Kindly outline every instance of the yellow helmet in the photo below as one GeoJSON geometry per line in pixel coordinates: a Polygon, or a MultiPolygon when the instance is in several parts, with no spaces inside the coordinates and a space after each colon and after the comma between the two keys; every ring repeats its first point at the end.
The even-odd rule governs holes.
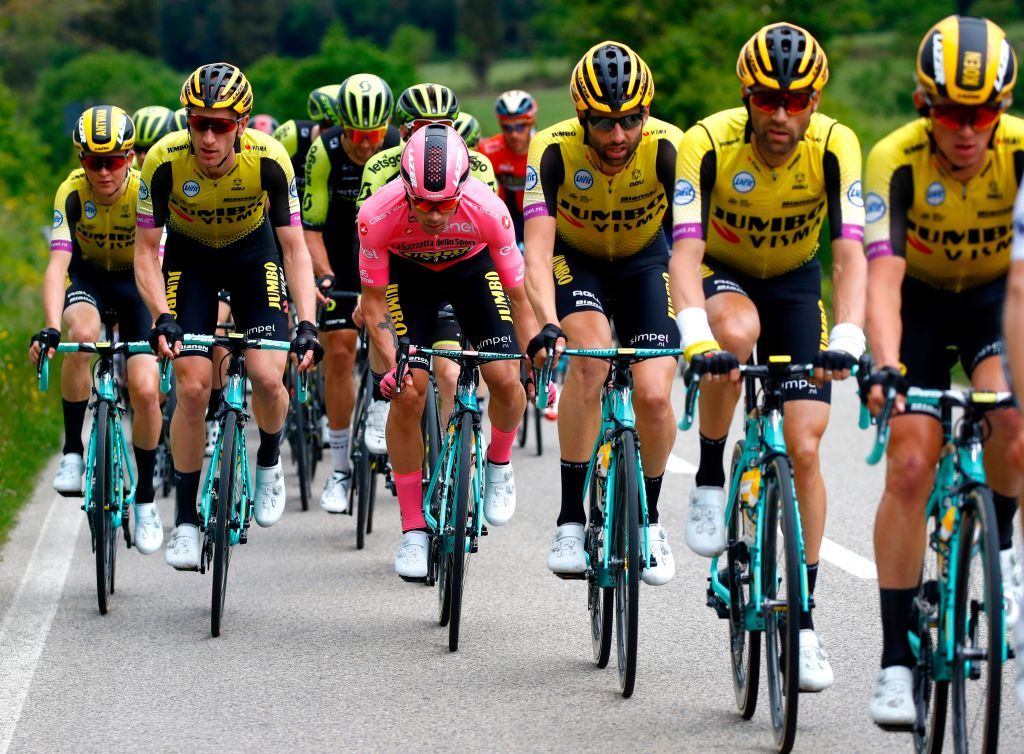
{"type": "Polygon", "coordinates": [[[1016,55],[1003,30],[989,19],[952,15],[936,23],[926,34],[920,45],[917,58],[916,74],[919,86],[929,97],[944,96],[958,104],[967,105],[1007,104],[1017,78],[1017,60],[1016,55]]]}
{"type": "Polygon", "coordinates": [[[745,43],[740,52],[737,62],[737,74],[745,88],[758,86],[783,91],[809,89],[819,93],[829,79],[828,61],[823,49],[810,33],[802,28],[786,22],[781,22],[764,26],[745,43]]]}
{"type": "Polygon", "coordinates": [[[204,65],[198,68],[187,78],[182,87],[180,95],[180,103],[186,107],[201,107],[231,110],[243,116],[252,110],[253,96],[251,87],[247,79],[237,67],[228,63],[220,62],[204,65]]]}
{"type": "Polygon", "coordinates": [[[90,108],[81,115],[72,134],[72,140],[80,155],[89,154],[100,155],[129,152],[135,144],[136,132],[134,123],[124,110],[116,106],[104,105],[90,108]]]}
{"type": "Polygon", "coordinates": [[[578,111],[616,112],[637,107],[648,107],[654,96],[654,85],[653,76],[648,66],[630,47],[618,42],[606,41],[592,47],[574,67],[570,83],[570,91],[578,111]]]}

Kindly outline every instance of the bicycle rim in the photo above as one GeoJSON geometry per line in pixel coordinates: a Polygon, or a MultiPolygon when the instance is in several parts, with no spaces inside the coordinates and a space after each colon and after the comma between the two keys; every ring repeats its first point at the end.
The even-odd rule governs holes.
{"type": "Polygon", "coordinates": [[[590,619],[593,659],[598,668],[605,668],[609,662],[612,636],[612,623],[614,615],[614,589],[600,587],[598,579],[598,571],[603,560],[605,547],[603,519],[598,503],[603,492],[601,480],[595,475],[591,480],[589,491],[590,503],[590,522],[587,528],[586,539],[586,550],[590,559],[588,571],[588,607],[590,619]]]}
{"type": "Polygon", "coordinates": [[[991,491],[985,487],[975,487],[965,495],[961,520],[953,621],[954,663],[952,669],[952,725],[955,752],[995,752],[998,748],[999,718],[1001,697],[1003,621],[998,541],[991,491]]]}
{"type": "Polygon", "coordinates": [[[762,573],[762,597],[775,603],[774,609],[765,609],[765,650],[770,710],[777,749],[785,753],[792,749],[796,731],[799,687],[799,616],[801,608],[800,567],[796,528],[796,504],[788,459],[775,457],[765,471],[765,520],[763,528],[762,573]]]}
{"type": "Polygon", "coordinates": [[[636,470],[637,454],[634,435],[625,431],[620,437],[618,448],[619,453],[614,472],[615,496],[614,511],[613,552],[616,563],[615,582],[615,601],[618,672],[620,689],[623,697],[629,698],[634,691],[637,656],[638,605],[640,570],[639,543],[639,494],[636,470]]]}
{"type": "Polygon", "coordinates": [[[108,610],[108,600],[110,593],[109,566],[109,543],[114,538],[107,509],[111,504],[111,494],[110,465],[108,461],[109,405],[103,401],[98,401],[95,419],[95,436],[91,501],[91,521],[93,533],[98,606],[100,614],[106,614],[108,610]]]}
{"type": "MultiPolygon", "coordinates": [[[[749,548],[743,542],[743,519],[741,503],[738,499],[733,507],[727,526],[728,534],[727,567],[725,574],[730,595],[729,608],[730,660],[733,673],[734,693],[737,707],[743,719],[750,719],[756,710],[760,666],[761,632],[747,630],[745,620],[751,577],[749,548]]],[[[742,439],[735,444],[729,479],[735,478],[734,473],[743,451],[744,444],[742,439]]]]}
{"type": "Polygon", "coordinates": [[[221,435],[223,440],[217,492],[216,515],[214,523],[214,552],[213,585],[211,608],[211,632],[214,637],[220,636],[224,611],[231,551],[230,533],[231,529],[229,524],[236,493],[236,415],[229,411],[224,418],[221,435]]]}
{"type": "MultiPolygon", "coordinates": [[[[926,551],[923,565],[921,583],[914,600],[911,621],[911,626],[917,637],[918,649],[915,665],[913,669],[913,692],[916,714],[913,732],[915,752],[942,752],[949,685],[948,681],[935,681],[934,669],[938,660],[938,574],[941,569],[937,553],[930,547],[926,551]]],[[[927,543],[935,541],[935,531],[938,524],[936,517],[932,516],[927,519],[927,543]]]]}
{"type": "Polygon", "coordinates": [[[459,420],[458,435],[458,455],[456,459],[457,482],[454,494],[455,501],[454,514],[451,520],[452,553],[450,585],[451,597],[451,612],[449,624],[449,650],[453,652],[457,651],[460,637],[462,600],[468,555],[466,551],[467,531],[470,521],[468,511],[472,492],[470,488],[472,460],[471,452],[472,420],[468,414],[462,414],[459,420]]]}
{"type": "Polygon", "coordinates": [[[362,393],[358,399],[356,429],[354,437],[352,459],[355,475],[356,519],[356,546],[358,550],[364,549],[370,501],[372,472],[370,455],[365,444],[365,434],[367,414],[372,396],[372,383],[367,373],[362,393]]]}
{"type": "Polygon", "coordinates": [[[310,470],[310,450],[307,433],[305,432],[307,407],[295,398],[294,432],[295,438],[295,449],[297,465],[297,473],[299,481],[301,507],[302,511],[308,511],[311,489],[312,474],[310,470]]]}

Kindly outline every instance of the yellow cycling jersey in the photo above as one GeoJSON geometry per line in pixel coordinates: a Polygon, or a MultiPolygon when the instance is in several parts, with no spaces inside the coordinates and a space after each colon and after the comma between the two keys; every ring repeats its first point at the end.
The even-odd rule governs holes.
{"type": "Polygon", "coordinates": [[[929,119],[922,118],[901,127],[878,142],[868,155],[866,178],[866,243],[869,260],[892,255],[905,257],[907,275],[935,288],[958,292],[987,283],[1007,274],[1011,262],[1012,212],[1024,168],[1024,119],[1002,114],[990,142],[985,167],[965,184],[939,165],[929,119]]]}
{"type": "Polygon", "coordinates": [[[747,109],[736,108],[710,115],[687,131],[679,151],[673,200],[673,240],[696,238],[706,241],[705,254],[733,269],[757,279],[770,279],[799,267],[816,255],[822,225],[827,216],[832,239],[863,240],[864,208],[861,179],[861,150],[854,131],[821,113],[812,113],[807,131],[786,164],[773,168],[765,164],[754,150],[747,109]]]}
{"type": "Polygon", "coordinates": [[[79,168],[71,172],[58,189],[54,204],[53,226],[50,247],[51,251],[71,252],[73,260],[81,260],[94,267],[108,271],[119,271],[131,269],[134,261],[136,233],[136,208],[141,176],[136,169],[128,169],[125,191],[117,201],[110,205],[101,204],[94,194],[84,169],[79,168]]]}
{"type": "Polygon", "coordinates": [[[636,150],[622,170],[611,176],[602,173],[590,148],[585,142],[585,129],[578,119],[572,117],[537,133],[530,142],[525,183],[524,218],[555,217],[558,238],[583,254],[610,260],[629,257],[646,248],[661,230],[669,208],[677,150],[683,135],[680,129],[664,121],[648,117],[636,150]]]}
{"type": "Polygon", "coordinates": [[[222,248],[238,241],[260,227],[268,216],[273,227],[299,226],[299,200],[293,170],[286,149],[271,136],[254,129],[246,129],[241,135],[234,165],[224,176],[213,180],[201,171],[192,149],[189,129],[165,136],[148,153],[143,167],[138,197],[138,226],[144,228],[168,226],[170,230],[210,247],[222,248]]]}
{"type": "MultiPolygon", "coordinates": [[[[384,149],[368,161],[363,169],[360,190],[356,202],[357,211],[367,199],[390,181],[399,175],[401,154],[406,144],[400,143],[394,146],[384,149]]],[[[471,176],[478,178],[495,192],[499,194],[499,186],[493,166],[489,158],[473,149],[469,149],[470,167],[471,176]]]]}

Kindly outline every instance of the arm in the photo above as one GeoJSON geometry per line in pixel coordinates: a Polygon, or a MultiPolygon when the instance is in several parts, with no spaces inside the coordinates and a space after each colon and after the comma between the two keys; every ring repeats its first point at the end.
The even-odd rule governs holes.
{"type": "Polygon", "coordinates": [[[44,277],[43,302],[45,327],[60,330],[63,310],[65,282],[72,255],[64,250],[51,251],[49,260],[44,277]]]}
{"type": "Polygon", "coordinates": [[[313,272],[317,278],[325,275],[334,274],[329,262],[329,258],[323,238],[323,232],[319,230],[304,229],[303,236],[311,259],[313,272]]]}
{"type": "Polygon", "coordinates": [[[386,287],[363,285],[360,299],[367,332],[373,346],[384,362],[385,370],[395,367],[398,338],[389,314],[385,295],[386,287]]]}
{"type": "Polygon", "coordinates": [[[524,284],[504,290],[509,300],[519,351],[525,352],[530,339],[540,330],[524,284]]]}
{"type": "Polygon", "coordinates": [[[544,323],[558,323],[557,313],[555,305],[555,286],[552,268],[553,253],[556,231],[556,221],[554,217],[546,216],[538,216],[526,220],[524,225],[525,257],[526,266],[525,291],[532,305],[537,320],[544,323]]]}
{"type": "Polygon", "coordinates": [[[296,226],[283,226],[275,229],[283,250],[285,274],[291,297],[297,309],[298,319],[313,322],[315,315],[315,285],[311,260],[300,228],[296,226]]]}
{"type": "Polygon", "coordinates": [[[159,250],[163,229],[159,227],[149,228],[137,227],[136,232],[136,250],[134,264],[136,282],[140,295],[155,320],[162,314],[170,312],[166,299],[164,282],[159,255],[159,250]]]}
{"type": "Polygon", "coordinates": [[[1003,329],[1012,384],[1019,404],[1024,406],[1024,259],[1012,263],[1007,279],[1003,329]]]}
{"type": "Polygon", "coordinates": [[[302,207],[302,222],[307,250],[312,259],[312,267],[316,277],[333,273],[323,238],[323,231],[327,220],[330,198],[329,178],[331,165],[323,140],[318,137],[311,146],[306,158],[305,171],[305,183],[302,207]]]}
{"type": "Polygon", "coordinates": [[[878,367],[899,367],[900,346],[902,334],[901,307],[901,287],[905,275],[906,265],[904,258],[893,256],[886,256],[873,259],[868,266],[867,305],[867,331],[868,339],[878,367]]]}

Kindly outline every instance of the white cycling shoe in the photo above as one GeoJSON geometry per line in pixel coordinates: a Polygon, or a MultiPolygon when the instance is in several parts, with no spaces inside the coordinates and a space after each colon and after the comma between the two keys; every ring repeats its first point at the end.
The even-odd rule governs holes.
{"type": "Polygon", "coordinates": [[[83,493],[84,460],[82,455],[77,453],[68,453],[63,456],[53,482],[54,489],[63,496],[70,497],[81,497],[83,493]]]}
{"type": "Polygon", "coordinates": [[[557,527],[552,542],[548,557],[548,568],[557,575],[568,575],[583,574],[586,570],[586,561],[584,543],[584,525],[577,523],[568,523],[557,527]]]}
{"type": "Polygon", "coordinates": [[[351,472],[336,471],[328,478],[320,499],[320,505],[326,512],[334,514],[342,514],[347,512],[349,507],[349,491],[352,479],[351,472]]]}
{"type": "Polygon", "coordinates": [[[876,678],[876,683],[869,708],[869,715],[873,722],[880,727],[904,729],[909,728],[915,723],[916,711],[913,696],[913,670],[903,666],[892,666],[880,670],[876,678]]]}
{"type": "Polygon", "coordinates": [[[367,449],[373,454],[382,455],[387,453],[386,428],[391,402],[372,400],[367,412],[367,418],[364,433],[364,442],[367,449]]]}
{"type": "Polygon", "coordinates": [[[694,487],[690,496],[686,533],[686,542],[694,553],[707,557],[713,557],[719,555],[725,550],[727,542],[724,521],[725,495],[724,489],[720,487],[694,487]]]}
{"type": "Polygon", "coordinates": [[[395,571],[402,578],[408,580],[424,580],[427,575],[427,549],[429,540],[427,532],[416,530],[403,533],[400,547],[395,558],[395,571]]]}
{"type": "Polygon", "coordinates": [[[282,463],[280,458],[277,463],[270,467],[257,466],[255,477],[255,485],[254,516],[257,524],[264,528],[274,525],[281,517],[285,509],[286,493],[282,463]]]}
{"type": "Polygon", "coordinates": [[[819,692],[832,686],[834,682],[834,674],[829,661],[829,656],[813,629],[801,629],[800,634],[799,667],[799,687],[801,692],[819,692]]]}
{"type": "Polygon", "coordinates": [[[140,504],[135,504],[135,515],[133,541],[135,546],[141,554],[147,555],[156,552],[162,546],[164,538],[162,524],[156,504],[152,503],[140,504]]]}
{"type": "Polygon", "coordinates": [[[1021,602],[1024,597],[1024,572],[1019,561],[1015,550],[1011,548],[1000,552],[1000,562],[1002,581],[1004,616],[1006,629],[1010,631],[1014,629],[1020,618],[1021,602]]]}
{"type": "Polygon", "coordinates": [[[212,456],[219,438],[220,427],[218,421],[208,420],[205,423],[205,438],[204,457],[210,457],[212,456]]]}
{"type": "Polygon", "coordinates": [[[190,524],[182,524],[175,528],[165,550],[165,559],[167,563],[177,570],[198,570],[200,557],[200,533],[197,526],[190,524]]]}
{"type": "Polygon", "coordinates": [[[500,465],[487,461],[485,469],[485,488],[483,510],[485,520],[492,526],[502,526],[510,520],[516,508],[516,488],[513,470],[511,463],[500,465]]]}
{"type": "Polygon", "coordinates": [[[326,414],[321,416],[319,425],[321,445],[324,448],[330,448],[330,433],[328,419],[326,414]]]}
{"type": "MultiPolygon", "coordinates": [[[[675,576],[675,564],[673,555],[667,541],[667,535],[660,523],[648,525],[648,536],[653,565],[641,571],[641,577],[644,583],[654,586],[659,586],[667,583],[675,576]]],[[[641,540],[641,553],[643,544],[641,540]]]]}

